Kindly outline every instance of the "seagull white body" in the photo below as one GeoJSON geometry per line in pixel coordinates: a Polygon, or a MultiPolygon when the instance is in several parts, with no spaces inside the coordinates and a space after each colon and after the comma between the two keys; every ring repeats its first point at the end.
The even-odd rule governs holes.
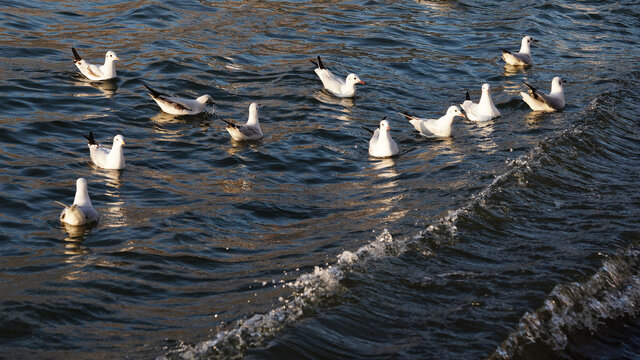
{"type": "Polygon", "coordinates": [[[260,127],[258,118],[258,114],[259,104],[252,103],[249,108],[249,116],[246,124],[234,124],[233,122],[229,121],[223,119],[227,125],[226,129],[234,140],[239,141],[253,141],[261,139],[264,136],[260,127]]]}
{"type": "Polygon", "coordinates": [[[99,65],[90,64],[79,55],[75,48],[72,47],[72,51],[74,55],[74,62],[76,66],[84,76],[91,80],[96,80],[96,81],[113,79],[117,77],[115,65],[115,61],[119,60],[115,52],[109,50],[105,55],[105,64],[98,66],[99,65]]]}
{"type": "Polygon", "coordinates": [[[551,90],[549,94],[545,94],[528,84],[523,83],[529,87],[529,93],[519,92],[525,102],[529,105],[532,110],[537,111],[553,112],[562,110],[565,106],[565,101],[562,83],[566,81],[559,77],[554,77],[551,84],[551,90]]]}
{"type": "Polygon", "coordinates": [[[172,96],[157,92],[144,83],[143,84],[149,91],[148,95],[152,98],[165,113],[176,115],[196,115],[202,112],[208,104],[214,102],[211,96],[206,94],[194,99],[188,99],[172,96]]]}
{"type": "Polygon", "coordinates": [[[460,108],[454,105],[449,107],[445,115],[437,119],[425,119],[402,113],[399,113],[402,115],[409,120],[409,121],[420,134],[427,137],[451,137],[453,119],[457,116],[465,117],[460,108]]]}
{"type": "Polygon", "coordinates": [[[392,138],[389,131],[391,129],[387,120],[382,120],[378,128],[374,132],[372,137],[369,142],[369,155],[374,157],[378,157],[382,158],[395,156],[399,153],[399,149],[396,143],[392,138]]]}
{"type": "Polygon", "coordinates": [[[317,67],[314,71],[320,79],[325,89],[334,95],[341,98],[354,97],[356,92],[356,84],[366,84],[355,74],[351,73],[344,80],[336,76],[329,70],[325,68],[319,55],[318,57],[317,67]]]}
{"type": "Polygon", "coordinates": [[[503,49],[502,50],[502,58],[507,64],[517,66],[529,66],[533,64],[530,46],[532,42],[537,41],[528,36],[524,36],[522,40],[521,47],[519,52],[513,52],[503,49]]]}
{"type": "Polygon", "coordinates": [[[125,162],[123,152],[123,146],[126,144],[122,135],[116,135],[113,140],[112,148],[110,149],[103,146],[96,142],[93,136],[92,132],[90,132],[89,136],[84,136],[88,139],[88,144],[91,159],[96,166],[106,169],[119,170],[125,168],[125,162]]]}
{"type": "Polygon", "coordinates": [[[59,203],[65,207],[60,216],[60,221],[72,225],[76,226],[88,224],[98,220],[98,214],[93,207],[90,200],[88,192],[87,183],[83,177],[76,180],[76,192],[73,204],[69,206],[59,203]]]}
{"type": "Polygon", "coordinates": [[[485,83],[482,87],[482,94],[479,103],[473,103],[470,99],[468,92],[467,93],[467,98],[461,105],[462,109],[465,111],[467,118],[473,121],[487,121],[492,119],[501,115],[499,111],[495,106],[492,100],[490,90],[491,88],[489,84],[485,83]]]}

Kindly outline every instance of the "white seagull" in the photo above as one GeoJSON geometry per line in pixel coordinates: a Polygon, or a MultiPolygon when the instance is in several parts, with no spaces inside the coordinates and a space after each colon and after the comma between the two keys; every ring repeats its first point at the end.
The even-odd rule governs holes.
{"type": "Polygon", "coordinates": [[[343,80],[335,75],[329,70],[325,68],[319,55],[317,57],[317,65],[312,59],[311,62],[318,67],[314,70],[322,82],[325,89],[334,95],[341,98],[354,97],[356,90],[356,84],[365,84],[356,74],[352,73],[347,76],[345,80],[343,80]]]}
{"type": "Polygon", "coordinates": [[[565,99],[562,84],[567,82],[560,77],[554,77],[551,84],[551,90],[549,94],[545,94],[524,81],[523,82],[529,89],[529,93],[519,92],[525,102],[529,105],[532,110],[537,111],[542,111],[551,112],[563,110],[565,106],[565,99]]]}
{"type": "Polygon", "coordinates": [[[99,66],[88,63],[79,55],[75,48],[72,47],[72,51],[74,56],[74,62],[76,66],[84,76],[91,80],[96,80],[96,81],[113,79],[117,77],[115,65],[115,61],[120,60],[113,51],[108,51],[105,56],[105,64],[99,66]]]}
{"type": "Polygon", "coordinates": [[[174,115],[195,115],[201,113],[209,103],[213,103],[213,100],[211,96],[207,94],[199,97],[194,100],[171,96],[166,94],[160,93],[149,87],[146,83],[142,83],[149,91],[148,95],[155,101],[164,112],[174,115]]]}
{"type": "Polygon", "coordinates": [[[123,154],[123,146],[126,144],[122,135],[116,135],[113,140],[113,144],[111,149],[105,148],[95,141],[92,131],[89,135],[84,137],[88,140],[88,146],[90,150],[90,155],[91,159],[96,166],[106,169],[119,170],[125,168],[125,162],[123,154]]]}
{"type": "MultiPolygon", "coordinates": [[[[369,149],[368,151],[370,156],[382,158],[395,156],[399,153],[399,149],[396,143],[392,138],[389,132],[390,128],[389,123],[385,118],[380,123],[378,128],[373,131],[373,135],[369,142],[369,149]]],[[[371,131],[370,129],[365,128],[366,130],[371,131]]]]}
{"type": "Polygon", "coordinates": [[[490,88],[490,84],[486,83],[482,87],[482,94],[479,103],[473,103],[470,98],[468,91],[466,93],[466,99],[461,105],[462,109],[465,111],[467,118],[473,121],[487,121],[500,116],[500,112],[494,105],[491,97],[490,88]]]}
{"type": "Polygon", "coordinates": [[[454,105],[449,107],[446,114],[438,119],[426,119],[417,117],[403,113],[398,113],[407,119],[421,135],[428,137],[451,137],[453,119],[457,116],[466,117],[462,112],[462,111],[459,107],[454,105]]]}
{"type": "Polygon", "coordinates": [[[73,204],[70,206],[57,202],[59,204],[65,207],[60,216],[60,221],[72,225],[76,226],[88,224],[98,220],[98,214],[91,204],[88,192],[87,183],[84,178],[78,178],[76,182],[76,192],[73,204]]]}
{"type": "Polygon", "coordinates": [[[522,40],[521,47],[519,52],[512,52],[502,48],[502,58],[508,65],[521,66],[529,66],[533,64],[530,46],[532,42],[536,42],[538,41],[533,39],[529,36],[524,36],[522,40]]]}
{"type": "Polygon", "coordinates": [[[263,134],[259,124],[258,115],[259,104],[253,103],[249,106],[249,116],[246,124],[236,124],[228,120],[222,119],[227,125],[226,129],[234,140],[239,141],[254,141],[262,138],[263,134]]]}

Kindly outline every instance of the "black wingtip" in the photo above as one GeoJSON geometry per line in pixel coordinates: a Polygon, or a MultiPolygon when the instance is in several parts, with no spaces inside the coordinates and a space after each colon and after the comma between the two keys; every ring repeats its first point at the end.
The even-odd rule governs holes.
{"type": "Polygon", "coordinates": [[[153,89],[149,87],[146,83],[142,82],[143,86],[149,91],[151,96],[155,97],[159,97],[160,95],[160,93],[153,89]]]}
{"type": "Polygon", "coordinates": [[[400,112],[397,113],[404,117],[408,120],[410,120],[415,117],[408,114],[400,112]]]}
{"type": "Polygon", "coordinates": [[[220,119],[225,122],[228,126],[233,127],[235,128],[236,126],[237,125],[232,122],[224,119],[220,119]]]}
{"type": "Polygon", "coordinates": [[[511,54],[511,52],[510,51],[503,48],[501,48],[502,53],[506,53],[511,54]]]}
{"type": "Polygon", "coordinates": [[[530,88],[532,91],[536,91],[537,89],[523,80],[521,80],[523,84],[530,88]]]}
{"type": "Polygon", "coordinates": [[[82,59],[82,58],[78,53],[74,47],[71,48],[74,56],[74,60],[77,61],[81,61],[82,59]]]}
{"type": "Polygon", "coordinates": [[[375,130],[372,130],[369,128],[362,126],[363,129],[371,133],[372,134],[376,133],[373,131],[375,130]]]}
{"type": "Polygon", "coordinates": [[[325,69],[325,68],[323,64],[320,56],[318,54],[317,59],[318,63],[318,67],[321,69],[325,69]]]}
{"type": "Polygon", "coordinates": [[[465,101],[467,100],[471,100],[470,95],[468,91],[466,91],[465,96],[465,101]]]}
{"type": "Polygon", "coordinates": [[[92,131],[90,131],[89,136],[86,136],[82,135],[88,140],[88,144],[91,145],[98,145],[98,144],[95,140],[92,131]]]}

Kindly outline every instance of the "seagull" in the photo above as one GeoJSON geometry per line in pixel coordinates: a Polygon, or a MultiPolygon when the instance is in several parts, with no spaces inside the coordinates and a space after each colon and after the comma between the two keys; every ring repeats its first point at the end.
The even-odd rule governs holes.
{"type": "Polygon", "coordinates": [[[473,103],[470,98],[468,91],[466,93],[466,99],[461,105],[467,116],[467,118],[473,121],[487,121],[492,119],[501,115],[499,111],[495,106],[491,98],[490,90],[491,86],[486,82],[482,87],[482,94],[479,103],[473,103]]]}
{"type": "Polygon", "coordinates": [[[565,99],[562,84],[567,82],[560,77],[554,77],[551,84],[551,90],[549,94],[544,94],[529,84],[523,81],[523,82],[529,89],[529,93],[519,92],[525,102],[529,105],[532,110],[537,111],[542,111],[551,112],[563,110],[565,106],[565,99]]]}
{"type": "Polygon", "coordinates": [[[262,138],[263,134],[259,124],[258,115],[259,104],[253,103],[249,107],[249,116],[246,124],[236,124],[230,121],[222,119],[227,125],[226,129],[234,140],[239,141],[249,141],[258,140],[262,138]]]}
{"type": "Polygon", "coordinates": [[[454,105],[449,107],[446,114],[438,119],[425,119],[402,113],[398,113],[405,117],[415,128],[421,135],[429,137],[450,137],[451,135],[453,119],[457,116],[466,117],[462,112],[462,111],[459,107],[454,105]]]}
{"type": "Polygon", "coordinates": [[[343,98],[355,96],[356,89],[355,84],[365,84],[356,74],[352,73],[347,76],[345,81],[335,75],[329,70],[325,68],[319,55],[317,58],[317,64],[312,59],[311,62],[318,67],[314,70],[322,82],[325,89],[326,89],[335,96],[343,98]]]}
{"type": "Polygon", "coordinates": [[[516,53],[508,51],[509,50],[502,49],[502,58],[508,65],[521,66],[530,66],[533,64],[532,59],[530,45],[533,42],[538,42],[529,36],[524,36],[522,40],[520,51],[516,53]]]}
{"type": "Polygon", "coordinates": [[[60,216],[60,221],[67,224],[76,226],[88,224],[98,220],[98,214],[93,207],[90,200],[88,192],[87,183],[84,178],[78,178],[76,182],[76,192],[73,204],[69,206],[59,202],[56,202],[65,207],[60,216]]]}
{"type": "Polygon", "coordinates": [[[107,51],[104,65],[99,66],[88,63],[79,55],[75,48],[71,47],[74,57],[74,62],[76,66],[84,76],[91,80],[106,80],[113,79],[117,77],[115,65],[115,61],[119,60],[114,51],[107,51]]]}
{"type": "Polygon", "coordinates": [[[88,146],[90,150],[90,156],[94,164],[99,167],[106,169],[119,170],[125,168],[125,163],[122,146],[126,145],[122,135],[116,135],[113,140],[113,145],[111,149],[106,148],[97,143],[94,138],[91,131],[88,136],[84,136],[88,141],[88,146]]]}
{"type": "Polygon", "coordinates": [[[369,142],[369,154],[370,156],[382,158],[395,156],[399,153],[399,149],[396,143],[392,138],[389,132],[390,128],[389,123],[384,117],[374,132],[367,128],[365,129],[373,133],[373,135],[369,142]]]}
{"type": "Polygon", "coordinates": [[[155,101],[164,112],[174,115],[195,115],[201,113],[209,103],[213,103],[213,98],[209,95],[202,95],[194,100],[181,98],[157,92],[144,83],[143,84],[149,91],[148,95],[155,101]]]}

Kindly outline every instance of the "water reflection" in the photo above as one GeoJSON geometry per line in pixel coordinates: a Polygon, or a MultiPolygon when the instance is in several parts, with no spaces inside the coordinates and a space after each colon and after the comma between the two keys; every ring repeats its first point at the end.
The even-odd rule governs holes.
{"type": "Polygon", "coordinates": [[[75,263],[77,259],[77,256],[86,254],[90,252],[88,248],[82,245],[82,243],[86,237],[96,225],[95,223],[89,225],[77,226],[61,223],[61,227],[68,236],[64,238],[65,244],[64,254],[71,256],[66,262],[71,263],[75,263]]]}
{"type": "MultiPolygon", "coordinates": [[[[118,87],[117,79],[106,80],[102,81],[92,81],[84,79],[77,79],[72,85],[77,86],[92,87],[97,89],[102,92],[105,97],[109,98],[113,96],[117,91],[118,87]]],[[[77,93],[73,95],[77,97],[95,96],[95,93],[77,93]]]]}
{"type": "Polygon", "coordinates": [[[340,98],[332,95],[324,90],[321,90],[314,92],[313,97],[324,104],[331,105],[338,105],[344,107],[343,111],[350,112],[350,108],[355,106],[355,98],[340,98]]]}
{"type": "Polygon", "coordinates": [[[532,66],[519,66],[507,64],[505,64],[504,67],[503,75],[506,77],[512,76],[520,74],[526,74],[531,67],[532,66]]]}
{"type": "MultiPolygon", "coordinates": [[[[376,160],[372,162],[373,169],[377,171],[376,175],[383,178],[390,178],[394,177],[398,175],[398,173],[395,168],[396,164],[395,160],[392,158],[385,158],[381,159],[375,158],[371,158],[376,160]]],[[[396,186],[395,182],[390,182],[385,184],[391,184],[384,187],[392,186],[396,186]]]]}
{"type": "Polygon", "coordinates": [[[498,147],[493,138],[494,128],[494,119],[489,121],[479,122],[474,123],[477,125],[467,130],[471,133],[476,137],[479,138],[477,143],[480,149],[480,150],[488,152],[495,151],[498,147]]]}

